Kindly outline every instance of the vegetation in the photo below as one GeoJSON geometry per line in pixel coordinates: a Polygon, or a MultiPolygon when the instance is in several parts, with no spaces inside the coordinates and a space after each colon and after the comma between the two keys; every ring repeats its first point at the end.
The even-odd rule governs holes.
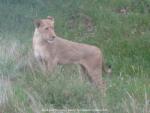
{"type": "MultiPolygon", "coordinates": [[[[0,0],[0,79],[0,113],[48,113],[46,109],[100,109],[107,109],[109,113],[150,113],[150,31],[150,0],[71,0],[0,0]],[[50,74],[47,76],[43,73],[35,60],[31,49],[32,47],[32,37],[34,30],[33,19],[45,18],[49,15],[55,17],[55,28],[57,35],[73,41],[85,43],[94,45],[100,48],[103,52],[106,62],[112,65],[113,75],[109,76],[105,73],[103,77],[107,84],[107,91],[105,97],[101,96],[98,90],[90,84],[88,80],[83,80],[81,76],[79,65],[72,65],[58,66],[54,73],[50,74]]],[[[83,111],[67,111],[63,113],[74,113],[78,112],[82,113],[83,111]]],[[[52,111],[52,113],[58,113],[58,111],[52,111]]]]}

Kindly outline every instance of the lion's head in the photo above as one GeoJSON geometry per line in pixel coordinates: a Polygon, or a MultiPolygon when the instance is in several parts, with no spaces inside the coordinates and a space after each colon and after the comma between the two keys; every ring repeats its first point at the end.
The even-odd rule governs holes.
{"type": "Polygon", "coordinates": [[[53,39],[57,36],[56,35],[54,31],[54,18],[50,16],[48,16],[47,19],[42,19],[34,20],[34,24],[39,33],[44,40],[46,40],[50,41],[55,40],[53,39]]]}

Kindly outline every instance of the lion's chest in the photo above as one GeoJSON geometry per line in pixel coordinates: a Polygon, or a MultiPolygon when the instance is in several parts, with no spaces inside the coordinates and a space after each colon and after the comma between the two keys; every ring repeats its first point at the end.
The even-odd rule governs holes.
{"type": "Polygon", "coordinates": [[[34,53],[34,57],[38,60],[46,59],[47,55],[45,48],[43,45],[41,45],[40,41],[37,37],[33,39],[33,47],[34,53]]]}

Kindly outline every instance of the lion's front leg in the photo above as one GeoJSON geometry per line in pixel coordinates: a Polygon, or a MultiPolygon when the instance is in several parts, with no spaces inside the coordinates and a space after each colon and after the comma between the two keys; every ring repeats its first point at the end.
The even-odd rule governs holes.
{"type": "Polygon", "coordinates": [[[47,63],[46,59],[38,58],[37,60],[40,68],[43,74],[45,75],[48,69],[47,66],[48,63],[47,63]]]}
{"type": "Polygon", "coordinates": [[[48,59],[47,64],[47,69],[48,73],[52,73],[57,65],[57,61],[54,59],[48,59]]]}

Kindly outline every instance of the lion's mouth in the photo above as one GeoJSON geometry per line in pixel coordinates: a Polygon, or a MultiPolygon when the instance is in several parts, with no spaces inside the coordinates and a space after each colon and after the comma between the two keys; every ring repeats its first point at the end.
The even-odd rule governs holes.
{"type": "Polygon", "coordinates": [[[53,36],[47,39],[49,40],[46,40],[50,43],[54,41],[55,37],[56,36],[53,36]]]}

